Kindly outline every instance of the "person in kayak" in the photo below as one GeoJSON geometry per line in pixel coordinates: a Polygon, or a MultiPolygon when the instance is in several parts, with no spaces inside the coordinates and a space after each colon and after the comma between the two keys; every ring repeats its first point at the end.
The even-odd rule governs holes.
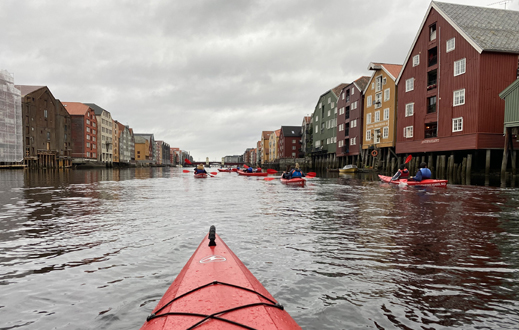
{"type": "Polygon", "coordinates": [[[417,171],[416,176],[409,178],[408,181],[415,181],[420,182],[423,180],[432,178],[431,177],[431,173],[430,169],[427,168],[427,164],[424,162],[423,161],[420,165],[420,169],[417,171]]]}
{"type": "Polygon", "coordinates": [[[401,164],[398,171],[395,174],[392,178],[391,181],[395,181],[401,179],[408,179],[409,175],[409,172],[406,166],[406,164],[401,164]]]}
{"type": "Polygon", "coordinates": [[[252,167],[248,167],[246,170],[247,173],[253,173],[254,172],[252,167]]]}
{"type": "Polygon", "coordinates": [[[204,173],[207,174],[206,170],[205,170],[203,165],[201,164],[200,164],[194,169],[194,173],[196,174],[200,174],[204,173]]]}
{"type": "Polygon", "coordinates": [[[298,162],[297,164],[296,162],[295,167],[290,173],[291,178],[299,178],[307,176],[301,171],[298,162]]]}

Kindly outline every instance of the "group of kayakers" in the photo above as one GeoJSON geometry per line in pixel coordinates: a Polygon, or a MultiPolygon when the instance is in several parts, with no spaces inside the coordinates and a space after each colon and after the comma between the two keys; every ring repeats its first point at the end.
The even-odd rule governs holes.
{"type": "Polygon", "coordinates": [[[406,179],[409,181],[414,181],[421,182],[421,181],[426,179],[430,179],[432,174],[429,168],[427,168],[427,164],[424,162],[422,162],[419,169],[414,177],[409,177],[409,171],[407,167],[406,163],[400,165],[399,169],[398,170],[392,178],[391,180],[394,181],[401,179],[406,179]]]}

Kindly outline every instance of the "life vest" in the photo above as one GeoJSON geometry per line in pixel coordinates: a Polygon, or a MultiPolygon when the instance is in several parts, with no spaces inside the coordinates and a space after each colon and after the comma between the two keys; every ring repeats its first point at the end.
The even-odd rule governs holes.
{"type": "Polygon", "coordinates": [[[422,174],[422,180],[426,179],[430,179],[431,177],[431,172],[429,168],[420,168],[419,170],[422,174]]]}
{"type": "Polygon", "coordinates": [[[298,178],[302,177],[302,172],[300,170],[296,169],[292,171],[291,176],[293,178],[298,178]]]}
{"type": "Polygon", "coordinates": [[[253,169],[250,167],[248,167],[247,170],[248,173],[253,173],[253,169]]]}
{"type": "Polygon", "coordinates": [[[399,170],[400,174],[399,178],[402,179],[407,179],[409,176],[409,172],[406,168],[405,170],[399,170]]]}

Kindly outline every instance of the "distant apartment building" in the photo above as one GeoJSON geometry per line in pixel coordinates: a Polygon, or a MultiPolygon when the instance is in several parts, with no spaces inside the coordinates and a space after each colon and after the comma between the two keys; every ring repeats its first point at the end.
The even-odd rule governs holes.
{"type": "Polygon", "coordinates": [[[282,126],[280,130],[279,144],[278,149],[279,159],[287,158],[299,158],[303,156],[301,144],[302,134],[302,126],[282,126]]]}
{"type": "Polygon", "coordinates": [[[72,150],[71,155],[73,164],[83,164],[89,162],[97,161],[97,153],[98,149],[97,144],[97,118],[93,109],[89,107],[89,106],[79,102],[62,102],[65,108],[71,117],[72,150]]]}
{"type": "Polygon", "coordinates": [[[5,70],[0,70],[0,162],[5,163],[22,163],[24,154],[21,97],[21,93],[19,89],[14,86],[14,76],[5,70]]]}
{"type": "Polygon", "coordinates": [[[110,112],[93,103],[83,103],[93,109],[96,115],[97,119],[97,124],[98,128],[97,132],[98,152],[98,161],[111,165],[114,161],[113,126],[113,121],[110,112]]]}

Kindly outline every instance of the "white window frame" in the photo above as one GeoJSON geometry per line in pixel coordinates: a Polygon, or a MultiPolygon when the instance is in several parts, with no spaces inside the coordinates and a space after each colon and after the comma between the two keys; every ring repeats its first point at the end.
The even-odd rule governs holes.
{"type": "Polygon", "coordinates": [[[344,130],[344,128],[343,124],[340,124],[338,129],[339,131],[340,132],[344,130]]]}
{"type": "Polygon", "coordinates": [[[413,126],[406,126],[408,127],[404,127],[404,137],[407,138],[412,138],[413,136],[413,126]]]}
{"type": "Polygon", "coordinates": [[[372,95],[369,95],[367,98],[367,107],[371,107],[372,105],[372,95]]]}
{"type": "Polygon", "coordinates": [[[384,120],[389,120],[390,110],[391,109],[388,108],[384,109],[383,121],[384,120]]]}
{"type": "Polygon", "coordinates": [[[466,71],[466,58],[464,58],[454,62],[454,76],[458,76],[464,74],[466,71]]]}
{"type": "Polygon", "coordinates": [[[350,110],[358,109],[357,108],[357,101],[355,101],[355,102],[351,104],[351,109],[350,110]]]}
{"type": "Polygon", "coordinates": [[[389,127],[387,126],[385,127],[383,127],[383,138],[386,139],[389,137],[389,127]]]}
{"type": "Polygon", "coordinates": [[[342,106],[339,111],[339,115],[343,115],[345,110],[344,106],[343,108],[342,106]]]}
{"type": "Polygon", "coordinates": [[[413,91],[414,89],[414,78],[410,78],[406,80],[406,92],[413,91]]]}
{"type": "Polygon", "coordinates": [[[371,130],[367,130],[366,133],[366,141],[370,141],[371,139],[371,130]]]}
{"type": "Polygon", "coordinates": [[[368,113],[366,119],[366,124],[371,124],[372,114],[370,113],[368,113]]]}
{"type": "Polygon", "coordinates": [[[446,45],[446,52],[449,52],[454,50],[455,48],[455,38],[450,38],[452,39],[447,40],[446,45]]]}
{"type": "Polygon", "coordinates": [[[389,101],[390,99],[390,89],[388,88],[384,90],[384,101],[389,101]]]}
{"type": "Polygon", "coordinates": [[[382,92],[379,92],[375,94],[375,109],[380,108],[382,105],[382,92]]]}
{"type": "Polygon", "coordinates": [[[457,106],[464,105],[465,103],[465,89],[460,89],[462,90],[457,90],[453,92],[453,106],[457,106]]]}
{"type": "Polygon", "coordinates": [[[380,120],[380,111],[376,111],[375,114],[374,119],[375,117],[374,122],[379,122],[380,120]]]}
{"type": "Polygon", "coordinates": [[[352,137],[354,138],[350,138],[350,145],[356,145],[356,137],[352,137]]]}
{"type": "Polygon", "coordinates": [[[413,116],[414,114],[414,103],[409,103],[405,105],[405,117],[413,116]]]}
{"type": "Polygon", "coordinates": [[[319,120],[319,116],[317,115],[314,117],[316,118],[315,121],[318,122],[319,120]]]}
{"type": "Polygon", "coordinates": [[[417,55],[413,56],[413,67],[415,67],[419,65],[420,63],[420,57],[418,53],[417,55]]]}
{"type": "Polygon", "coordinates": [[[459,132],[463,131],[463,117],[459,117],[457,118],[453,118],[452,121],[452,132],[459,132]]]}
{"type": "Polygon", "coordinates": [[[380,92],[382,89],[382,79],[383,79],[382,75],[380,75],[375,78],[376,89],[375,87],[375,91],[377,92],[380,92]]]}
{"type": "Polygon", "coordinates": [[[315,129],[315,133],[318,133],[318,130],[319,128],[316,124],[315,129]]]}
{"type": "Polygon", "coordinates": [[[350,123],[350,128],[353,128],[357,126],[357,120],[355,119],[356,120],[352,120],[350,123]]]}
{"type": "Polygon", "coordinates": [[[355,87],[351,88],[351,95],[354,95],[355,88],[353,88],[355,87]]]}

